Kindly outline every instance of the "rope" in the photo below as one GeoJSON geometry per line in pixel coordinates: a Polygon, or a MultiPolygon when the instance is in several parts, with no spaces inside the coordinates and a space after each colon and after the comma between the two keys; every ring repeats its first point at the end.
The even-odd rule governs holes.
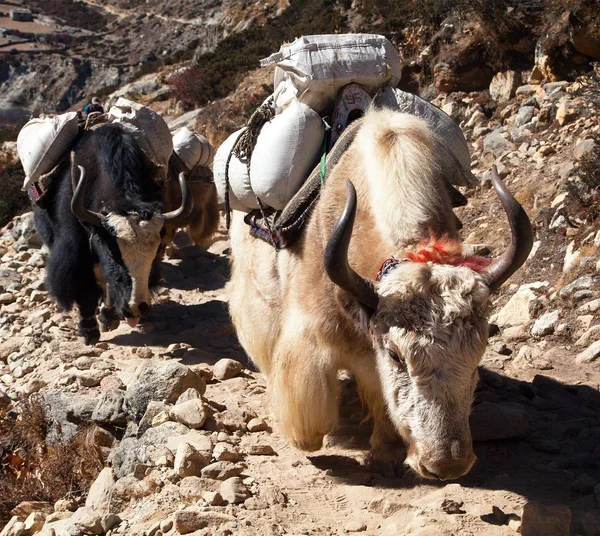
{"type": "MultiPolygon", "coordinates": [[[[229,170],[231,159],[235,155],[239,160],[246,159],[246,163],[248,175],[250,177],[250,169],[251,157],[255,147],[257,139],[264,125],[274,117],[275,111],[273,104],[274,100],[272,95],[269,99],[259,106],[249,119],[246,129],[240,135],[237,139],[226,161],[225,170],[225,205],[226,227],[229,230],[231,222],[230,189],[229,170]]],[[[258,200],[260,206],[262,211],[262,206],[258,200]]]]}
{"type": "Polygon", "coordinates": [[[324,136],[323,143],[322,155],[320,161],[320,171],[321,185],[324,185],[326,174],[326,161],[327,155],[330,136],[331,128],[327,121],[323,118],[322,120],[324,124],[325,130],[324,136]]]}

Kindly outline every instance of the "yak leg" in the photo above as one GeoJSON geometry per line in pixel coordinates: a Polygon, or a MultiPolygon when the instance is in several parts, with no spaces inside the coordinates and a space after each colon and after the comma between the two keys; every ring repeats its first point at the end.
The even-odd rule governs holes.
{"type": "Polygon", "coordinates": [[[106,280],[99,264],[94,264],[94,274],[98,285],[102,290],[104,297],[104,302],[100,309],[98,317],[101,332],[106,332],[118,328],[120,320],[119,316],[116,312],[112,303],[109,286],[106,280]]]}
{"type": "Polygon", "coordinates": [[[277,345],[274,357],[273,369],[269,382],[273,410],[283,433],[296,448],[307,451],[313,451],[321,449],[324,437],[338,420],[338,405],[339,385],[335,363],[327,348],[318,345],[308,330],[297,329],[293,324],[288,323],[291,333],[284,334],[277,345]]]}
{"type": "Polygon", "coordinates": [[[78,333],[85,339],[85,344],[95,344],[99,339],[100,335],[95,314],[101,295],[101,289],[98,285],[94,274],[93,263],[89,250],[80,246],[72,236],[65,234],[56,237],[51,249],[46,271],[49,293],[54,296],[62,309],[70,311],[74,303],[78,306],[80,317],[78,333]]]}
{"type": "Polygon", "coordinates": [[[370,438],[371,451],[369,457],[369,463],[374,471],[387,477],[393,477],[404,472],[403,465],[406,455],[406,448],[394,426],[388,416],[381,387],[381,381],[373,363],[363,357],[356,356],[352,361],[351,371],[354,375],[361,399],[368,406],[369,412],[373,419],[373,431],[370,438]]]}

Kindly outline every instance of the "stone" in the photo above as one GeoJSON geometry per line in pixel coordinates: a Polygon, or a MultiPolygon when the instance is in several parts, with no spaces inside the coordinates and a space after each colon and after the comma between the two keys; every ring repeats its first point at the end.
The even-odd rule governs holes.
{"type": "Polygon", "coordinates": [[[237,361],[230,359],[220,359],[213,367],[213,375],[215,379],[221,380],[225,380],[233,378],[239,374],[243,368],[241,363],[237,361]]]}
{"type": "Polygon", "coordinates": [[[491,152],[496,159],[511,151],[515,150],[515,145],[502,135],[499,129],[497,129],[483,137],[483,148],[484,152],[491,152]]]}
{"type": "Polygon", "coordinates": [[[126,414],[123,409],[123,405],[125,397],[125,393],[123,391],[115,389],[110,389],[103,394],[103,395],[92,413],[91,419],[96,422],[112,424],[124,424],[126,421],[126,414]]]}
{"type": "Polygon", "coordinates": [[[590,363],[596,360],[600,357],[600,341],[596,341],[590,345],[587,349],[577,355],[574,361],[578,364],[583,364],[590,363]]]}
{"type": "Polygon", "coordinates": [[[570,508],[565,505],[550,505],[548,506],[533,502],[528,502],[524,505],[521,520],[521,536],[539,536],[543,535],[564,536],[569,536],[570,532],[571,512],[570,508]]]}
{"type": "Polygon", "coordinates": [[[576,279],[570,283],[564,286],[559,292],[559,296],[564,297],[570,296],[572,294],[576,291],[584,289],[591,289],[594,283],[594,278],[589,275],[585,275],[576,279]]]}
{"type": "Polygon", "coordinates": [[[527,414],[523,411],[507,406],[484,401],[473,408],[470,418],[470,424],[473,441],[486,441],[522,437],[526,435],[529,427],[527,414]]]}
{"type": "Polygon", "coordinates": [[[154,401],[150,401],[142,418],[139,423],[138,430],[138,437],[142,435],[145,431],[152,427],[154,419],[160,414],[164,413],[168,415],[169,406],[161,402],[154,401]]]}
{"type": "Polygon", "coordinates": [[[203,483],[202,479],[197,476],[187,476],[182,479],[180,483],[179,488],[180,496],[187,502],[193,501],[197,501],[201,496],[203,492],[203,483]]]}
{"type": "Polygon", "coordinates": [[[78,502],[74,499],[59,499],[54,505],[54,512],[72,512],[76,511],[78,507],[78,502]]]}
{"type": "Polygon", "coordinates": [[[581,160],[582,157],[591,153],[594,149],[596,145],[595,141],[592,139],[584,139],[586,140],[581,140],[576,143],[573,151],[573,155],[576,160],[581,160]]]}
{"type": "Polygon", "coordinates": [[[31,513],[36,512],[41,512],[46,514],[50,514],[53,510],[53,506],[49,503],[44,501],[23,501],[11,510],[11,514],[20,518],[23,519],[27,518],[31,513]]]}
{"type": "Polygon", "coordinates": [[[239,452],[238,452],[237,448],[227,443],[220,442],[216,444],[213,450],[213,458],[218,461],[224,461],[237,462],[243,459],[245,457],[239,452]]]}
{"type": "Polygon", "coordinates": [[[221,461],[219,462],[215,462],[203,468],[201,472],[203,477],[219,480],[225,480],[232,477],[240,475],[243,471],[244,468],[231,462],[221,461]]]}
{"type": "Polygon", "coordinates": [[[202,469],[208,465],[210,460],[209,460],[201,453],[198,450],[188,443],[181,443],[178,447],[175,455],[174,466],[174,470],[176,474],[183,478],[189,476],[200,476],[202,473],[202,469]]]}
{"type": "Polygon", "coordinates": [[[262,419],[256,418],[252,418],[247,424],[248,430],[251,432],[256,432],[265,431],[269,429],[269,427],[267,423],[262,419]]]}
{"type": "Polygon", "coordinates": [[[91,486],[86,499],[85,506],[86,507],[100,514],[108,514],[110,511],[111,498],[114,488],[115,482],[113,469],[105,466],[91,486]]]}
{"type": "Polygon", "coordinates": [[[559,312],[560,311],[556,310],[551,312],[546,313],[536,320],[531,330],[532,335],[539,337],[541,337],[552,334],[554,332],[559,316],[559,312]]]}
{"type": "Polygon", "coordinates": [[[197,389],[191,388],[190,388],[180,395],[176,402],[176,405],[178,405],[193,399],[201,399],[201,397],[203,393],[200,393],[197,389]]]}
{"type": "Polygon", "coordinates": [[[589,475],[585,473],[581,473],[571,484],[571,490],[576,493],[586,494],[592,492],[597,483],[595,479],[589,475]]]}
{"type": "Polygon", "coordinates": [[[169,519],[161,521],[160,526],[160,530],[165,534],[170,531],[173,527],[173,521],[169,519]]]}
{"type": "Polygon", "coordinates": [[[251,445],[246,449],[249,455],[275,455],[276,453],[273,448],[269,445],[251,445]]]}
{"type": "Polygon", "coordinates": [[[221,506],[225,504],[225,503],[219,492],[210,491],[206,491],[202,493],[202,498],[208,505],[213,506],[221,506]]]}
{"type": "Polygon", "coordinates": [[[70,519],[75,525],[79,529],[86,534],[96,535],[101,534],[105,531],[102,526],[102,517],[92,509],[87,507],[80,507],[73,515],[70,519]]]}
{"type": "Polygon", "coordinates": [[[493,320],[500,328],[524,325],[530,322],[531,318],[531,310],[535,305],[538,299],[533,291],[527,287],[521,287],[509,300],[493,320]]]}
{"type": "Polygon", "coordinates": [[[579,523],[579,531],[581,535],[588,536],[596,536],[600,534],[600,512],[596,511],[587,511],[582,514],[579,523]]]}
{"type": "Polygon", "coordinates": [[[236,476],[229,478],[223,482],[220,487],[220,494],[225,501],[230,504],[235,504],[243,502],[252,495],[248,489],[244,484],[241,478],[236,476]]]}
{"type": "Polygon", "coordinates": [[[24,523],[24,529],[27,534],[32,534],[38,531],[40,531],[45,523],[47,517],[44,513],[40,512],[32,512],[27,518],[24,523]]]}
{"type": "Polygon", "coordinates": [[[526,124],[530,123],[533,118],[535,110],[535,106],[521,106],[515,117],[514,124],[514,128],[519,128],[526,125],[526,124]]]}
{"type": "Polygon", "coordinates": [[[205,389],[205,382],[189,368],[182,364],[171,361],[146,366],[136,381],[129,385],[125,397],[125,408],[135,420],[140,420],[151,400],[162,401],[169,404],[175,403],[179,396],[189,388],[194,388],[201,392],[205,389]]]}
{"type": "Polygon", "coordinates": [[[113,514],[107,514],[101,518],[101,523],[103,530],[102,534],[103,534],[120,524],[122,520],[119,515],[113,514]]]}
{"type": "Polygon", "coordinates": [[[21,522],[19,517],[13,516],[9,521],[4,527],[2,531],[0,532],[0,536],[23,536],[25,533],[25,527],[23,522],[21,522]]]}
{"type": "Polygon", "coordinates": [[[521,83],[521,73],[510,70],[508,71],[500,72],[495,75],[492,80],[489,87],[490,97],[498,103],[505,103],[515,96],[517,89],[521,83]]]}
{"type": "Polygon", "coordinates": [[[556,114],[556,118],[560,126],[562,126],[573,121],[579,117],[581,113],[582,109],[581,102],[578,100],[572,100],[565,96],[559,102],[556,114]]]}
{"type": "MultiPolygon", "coordinates": [[[[600,299],[595,299],[580,306],[576,311],[580,314],[592,314],[597,312],[600,308],[600,299]]],[[[573,297],[575,298],[575,294],[573,297]]],[[[582,291],[577,291],[580,292],[582,291]]]]}
{"type": "Polygon", "coordinates": [[[169,415],[172,419],[185,425],[193,429],[198,429],[202,427],[206,420],[207,416],[207,412],[201,399],[197,398],[193,398],[193,399],[185,401],[170,408],[169,415]]]}
{"type": "Polygon", "coordinates": [[[213,444],[210,438],[201,432],[196,430],[189,432],[182,435],[174,436],[167,439],[166,445],[175,455],[178,448],[181,443],[188,443],[193,446],[196,450],[202,454],[209,460],[212,456],[213,444]]]}
{"type": "Polygon", "coordinates": [[[209,527],[215,529],[226,523],[235,522],[236,518],[227,514],[211,511],[203,511],[196,507],[192,506],[179,511],[174,514],[174,524],[175,530],[182,534],[187,534],[209,527]]]}

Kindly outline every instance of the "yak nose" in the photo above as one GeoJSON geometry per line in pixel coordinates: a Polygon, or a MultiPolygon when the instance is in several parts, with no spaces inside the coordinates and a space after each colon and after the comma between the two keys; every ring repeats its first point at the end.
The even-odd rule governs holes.
{"type": "Polygon", "coordinates": [[[473,453],[471,443],[467,448],[465,444],[459,447],[459,441],[454,441],[452,447],[449,452],[437,455],[423,456],[419,459],[419,471],[421,475],[427,478],[433,478],[441,480],[449,480],[456,479],[468,473],[477,459],[473,453]]]}
{"type": "Polygon", "coordinates": [[[138,309],[141,316],[143,316],[145,315],[150,311],[151,307],[148,303],[144,302],[143,302],[138,305],[138,309]]]}
{"type": "Polygon", "coordinates": [[[421,461],[419,463],[420,474],[426,478],[444,480],[451,480],[459,478],[469,472],[477,458],[473,454],[469,457],[458,459],[433,460],[421,461]]]}

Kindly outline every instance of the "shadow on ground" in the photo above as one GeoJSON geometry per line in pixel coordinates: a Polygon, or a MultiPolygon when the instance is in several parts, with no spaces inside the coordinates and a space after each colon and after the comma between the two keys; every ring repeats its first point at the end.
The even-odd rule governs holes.
{"type": "MultiPolygon", "coordinates": [[[[499,406],[518,416],[518,422],[505,421],[499,422],[490,414],[489,422],[479,419],[480,426],[490,427],[483,430],[473,430],[475,436],[485,436],[487,432],[514,434],[510,439],[481,441],[474,442],[474,449],[478,460],[471,473],[456,481],[465,487],[513,491],[532,501],[549,504],[567,504],[573,511],[572,531],[576,533],[583,511],[600,511],[594,495],[594,486],[600,482],[600,392],[586,385],[564,385],[547,376],[539,375],[529,382],[514,379],[480,367],[480,378],[474,404],[486,409],[495,409],[499,406]]],[[[345,454],[310,455],[309,459],[314,465],[333,477],[349,484],[397,488],[410,488],[424,482],[407,469],[400,469],[395,478],[388,478],[374,473],[354,458],[357,450],[367,449],[372,425],[364,420],[365,414],[352,383],[345,381],[342,390],[340,424],[327,439],[329,446],[352,451],[345,454]]],[[[449,483],[426,481],[430,485],[443,487],[449,483]]]]}

